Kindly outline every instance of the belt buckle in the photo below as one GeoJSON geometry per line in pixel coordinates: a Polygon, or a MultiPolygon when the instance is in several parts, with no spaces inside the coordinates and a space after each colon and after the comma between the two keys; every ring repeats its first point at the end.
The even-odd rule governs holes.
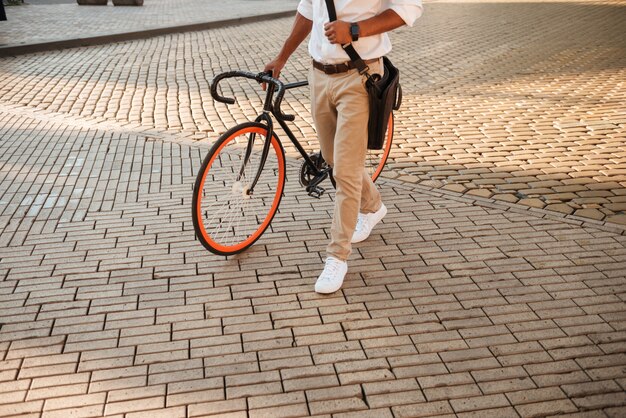
{"type": "Polygon", "coordinates": [[[327,74],[334,74],[337,72],[336,67],[336,65],[332,64],[323,64],[323,71],[327,74]]]}

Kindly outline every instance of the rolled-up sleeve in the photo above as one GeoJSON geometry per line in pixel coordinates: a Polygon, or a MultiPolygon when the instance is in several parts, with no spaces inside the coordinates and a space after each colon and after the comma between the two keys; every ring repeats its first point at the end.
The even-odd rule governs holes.
{"type": "Polygon", "coordinates": [[[304,17],[309,20],[313,20],[313,9],[312,0],[300,0],[300,2],[297,8],[298,13],[299,13],[304,17]]]}
{"type": "Polygon", "coordinates": [[[422,0],[384,0],[388,4],[386,8],[394,11],[403,19],[407,26],[413,26],[416,20],[422,15],[423,9],[422,0]]]}

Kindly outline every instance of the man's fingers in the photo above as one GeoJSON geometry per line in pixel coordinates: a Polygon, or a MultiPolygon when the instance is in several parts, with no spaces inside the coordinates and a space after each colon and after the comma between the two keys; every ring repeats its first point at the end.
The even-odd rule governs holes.
{"type": "Polygon", "coordinates": [[[332,44],[333,44],[336,37],[336,33],[334,29],[330,29],[325,32],[325,35],[330,42],[332,44]]]}
{"type": "Polygon", "coordinates": [[[337,22],[329,22],[324,25],[325,31],[324,33],[327,38],[331,44],[336,44],[337,34],[337,22]]]}
{"type": "MultiPolygon", "coordinates": [[[[275,78],[279,78],[280,74],[282,70],[282,66],[281,68],[273,67],[266,67],[263,72],[267,72],[271,71],[272,73],[271,77],[275,78]]],[[[261,84],[263,92],[264,91],[265,91],[267,87],[267,83],[263,82],[261,84]]]]}

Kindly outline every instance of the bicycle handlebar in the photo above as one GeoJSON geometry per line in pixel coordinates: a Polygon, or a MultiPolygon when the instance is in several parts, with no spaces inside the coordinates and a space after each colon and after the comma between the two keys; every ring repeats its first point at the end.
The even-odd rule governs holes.
{"type": "Polygon", "coordinates": [[[284,83],[277,79],[272,77],[267,73],[263,72],[257,74],[244,71],[230,71],[217,75],[211,83],[211,95],[216,101],[228,104],[235,104],[235,99],[222,96],[218,93],[217,89],[219,82],[226,78],[241,77],[251,79],[256,81],[259,83],[270,83],[277,87],[278,89],[274,103],[273,108],[275,115],[280,119],[287,121],[295,121],[295,115],[288,115],[283,113],[280,108],[281,103],[286,89],[284,83]]]}

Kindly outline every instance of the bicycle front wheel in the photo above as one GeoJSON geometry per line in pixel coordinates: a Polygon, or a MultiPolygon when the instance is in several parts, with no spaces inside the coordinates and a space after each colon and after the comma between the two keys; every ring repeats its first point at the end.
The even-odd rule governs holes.
{"type": "Polygon", "coordinates": [[[266,160],[262,159],[263,147],[267,140],[267,127],[263,124],[251,122],[239,125],[222,135],[208,153],[197,176],[193,193],[192,214],[196,235],[205,248],[218,255],[232,255],[243,251],[256,242],[269,226],[279,206],[285,183],[285,157],[283,148],[274,134],[270,140],[269,151],[266,160]],[[252,190],[252,184],[261,164],[262,169],[259,179],[252,190]]]}
{"type": "Polygon", "coordinates": [[[393,113],[391,113],[389,118],[383,146],[381,150],[368,150],[367,153],[365,165],[374,183],[380,175],[387,161],[391,149],[393,138],[394,124],[393,113]]]}

